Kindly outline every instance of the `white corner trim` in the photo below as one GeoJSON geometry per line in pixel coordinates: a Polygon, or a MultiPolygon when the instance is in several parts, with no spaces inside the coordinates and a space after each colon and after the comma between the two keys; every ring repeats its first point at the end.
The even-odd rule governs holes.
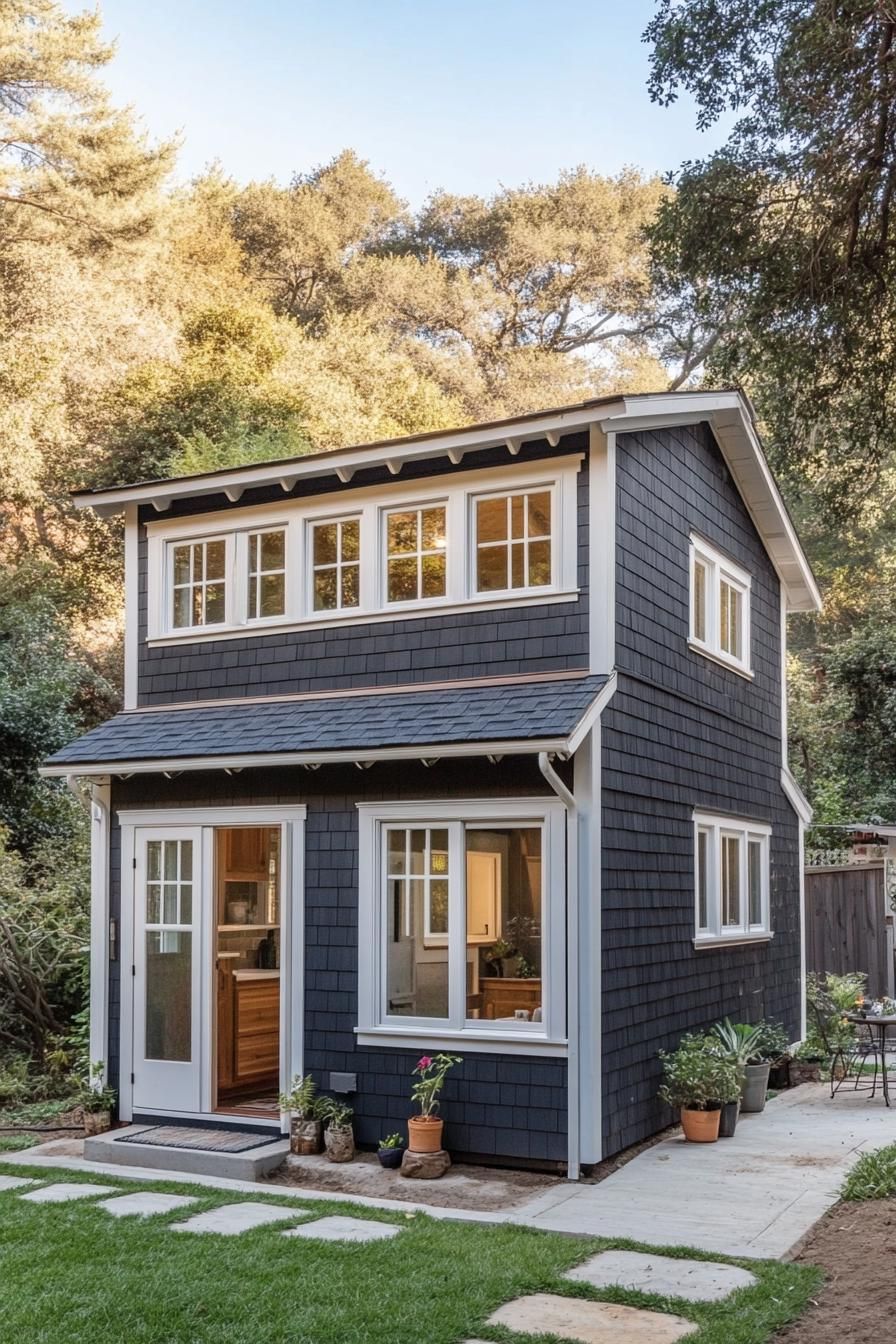
{"type": "Polygon", "coordinates": [[[135,708],[138,702],[139,630],[139,536],[138,505],[129,503],[125,509],[124,550],[125,604],[123,706],[125,710],[135,708]]]}
{"type": "Polygon", "coordinates": [[[792,773],[786,765],[781,769],[781,784],[784,792],[801,822],[805,825],[810,825],[814,814],[813,810],[792,773]]]}
{"type": "MultiPolygon", "coordinates": [[[[110,942],[110,862],[109,855],[111,787],[109,783],[97,782],[91,788],[92,799],[89,811],[91,822],[91,859],[89,1018],[89,1054],[91,1063],[107,1063],[109,1051],[109,997],[108,993],[110,942]]],[[[121,950],[121,931],[119,922],[118,956],[121,950]]]]}
{"type": "Polygon", "coordinates": [[[615,667],[616,582],[616,434],[593,425],[590,431],[589,462],[589,616],[590,668],[593,673],[608,673],[615,667]]]}

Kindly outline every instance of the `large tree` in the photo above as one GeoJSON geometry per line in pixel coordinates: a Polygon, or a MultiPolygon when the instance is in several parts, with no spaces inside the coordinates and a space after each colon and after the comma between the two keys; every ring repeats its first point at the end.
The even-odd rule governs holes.
{"type": "Polygon", "coordinates": [[[725,116],[735,119],[723,147],[703,161],[685,163],[676,176],[676,193],[665,201],[654,236],[664,284],[702,326],[711,376],[742,378],[755,392],[774,436],[778,460],[831,497],[863,491],[896,446],[896,6],[881,0],[844,4],[821,0],[662,0],[645,36],[653,44],[651,95],[666,105],[684,89],[696,99],[699,125],[705,129],[725,116]]]}

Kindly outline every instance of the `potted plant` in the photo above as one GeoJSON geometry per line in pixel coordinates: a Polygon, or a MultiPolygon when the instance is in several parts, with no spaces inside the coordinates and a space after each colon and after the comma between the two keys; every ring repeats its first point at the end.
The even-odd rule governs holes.
{"type": "Polygon", "coordinates": [[[304,1076],[296,1075],[289,1090],[279,1095],[280,1108],[290,1114],[290,1152],[297,1155],[308,1155],[320,1153],[322,1145],[322,1125],[319,1110],[320,1100],[316,1095],[316,1082],[310,1073],[304,1076]]]}
{"type": "Polygon", "coordinates": [[[790,1069],[790,1078],[793,1086],[809,1082],[819,1082],[821,1078],[821,1070],[825,1057],[824,1050],[816,1043],[808,1039],[798,1047],[791,1062],[790,1069]]]}
{"type": "Polygon", "coordinates": [[[685,1137],[690,1142],[714,1142],[718,1139],[722,1103],[737,1095],[740,1080],[737,1067],[719,1053],[714,1042],[699,1036],[685,1036],[674,1053],[660,1052],[665,1078],[659,1096],[669,1105],[679,1109],[685,1137]]]}
{"type": "Polygon", "coordinates": [[[781,1031],[765,1023],[755,1024],[733,1024],[727,1018],[721,1023],[717,1023],[713,1029],[713,1036],[720,1041],[727,1058],[737,1060],[743,1071],[743,1084],[741,1098],[741,1111],[745,1113],[760,1113],[765,1107],[771,1061],[779,1053],[777,1033],[781,1031]]]}
{"type": "Polygon", "coordinates": [[[84,1081],[79,1099],[83,1115],[83,1127],[86,1135],[96,1135],[109,1130],[111,1126],[111,1114],[116,1101],[116,1091],[104,1085],[104,1063],[99,1061],[90,1065],[88,1079],[84,1081]]]}
{"type": "Polygon", "coordinates": [[[334,1163],[342,1163],[351,1161],[355,1153],[354,1138],[352,1126],[353,1112],[348,1106],[329,1098],[319,1100],[318,1107],[325,1119],[324,1142],[327,1159],[334,1163]]]}
{"type": "Polygon", "coordinates": [[[515,978],[517,974],[519,959],[516,947],[502,938],[498,938],[487,954],[487,959],[490,964],[495,967],[501,977],[508,978],[515,978]]]}
{"type": "Polygon", "coordinates": [[[381,1140],[378,1147],[377,1154],[380,1164],[383,1168],[396,1169],[400,1167],[403,1158],[405,1141],[402,1135],[395,1133],[387,1136],[381,1140]]]}
{"type": "Polygon", "coordinates": [[[419,1112],[408,1120],[409,1141],[408,1146],[410,1151],[420,1153],[438,1152],[442,1150],[443,1121],[437,1113],[439,1104],[438,1096],[445,1082],[449,1069],[455,1065],[463,1062],[461,1058],[440,1052],[434,1057],[422,1056],[412,1073],[417,1079],[412,1088],[412,1100],[418,1104],[419,1112]]]}

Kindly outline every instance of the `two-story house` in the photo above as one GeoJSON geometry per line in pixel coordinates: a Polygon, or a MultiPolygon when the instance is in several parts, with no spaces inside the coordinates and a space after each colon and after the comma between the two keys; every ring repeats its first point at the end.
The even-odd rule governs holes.
{"type": "Polygon", "coordinates": [[[124,1118],[282,1126],[275,1094],[295,1074],[312,1070],[322,1088],[347,1091],[362,1144],[400,1127],[409,1112],[410,1073],[421,1051],[462,1055],[445,1091],[446,1141],[452,1151],[492,1160],[566,1163],[571,1174],[652,1133],[670,1118],[657,1099],[659,1049],[720,1017],[779,1020],[799,1039],[804,972],[800,834],[809,811],[787,768],[784,668],[787,612],[818,609],[818,589],[766,462],[745,398],[731,391],[611,397],[498,422],[200,475],[77,494],[79,505],[125,516],[126,667],[124,711],[53,756],[45,773],[91,782],[93,826],[91,1054],[106,1061],[124,1118]]]}

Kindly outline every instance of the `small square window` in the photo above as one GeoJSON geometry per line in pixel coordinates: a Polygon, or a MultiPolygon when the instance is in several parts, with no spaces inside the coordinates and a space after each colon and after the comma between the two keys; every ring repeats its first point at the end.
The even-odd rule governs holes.
{"type": "Polygon", "coordinates": [[[223,623],[226,618],[227,585],[226,574],[227,542],[222,538],[204,541],[177,543],[170,546],[171,598],[171,623],[174,629],[185,629],[223,623]]]}
{"type": "Polygon", "coordinates": [[[347,518],[317,523],[312,526],[312,602],[315,611],[339,610],[359,607],[360,600],[360,518],[347,518]]]}
{"type": "Polygon", "coordinates": [[[475,588],[478,593],[498,592],[546,587],[552,583],[552,497],[549,489],[480,498],[475,501],[475,588]]]}
{"type": "Polygon", "coordinates": [[[446,589],[446,508],[442,505],[388,512],[386,516],[386,558],[387,562],[386,597],[389,603],[405,602],[444,597],[446,589]]]}

